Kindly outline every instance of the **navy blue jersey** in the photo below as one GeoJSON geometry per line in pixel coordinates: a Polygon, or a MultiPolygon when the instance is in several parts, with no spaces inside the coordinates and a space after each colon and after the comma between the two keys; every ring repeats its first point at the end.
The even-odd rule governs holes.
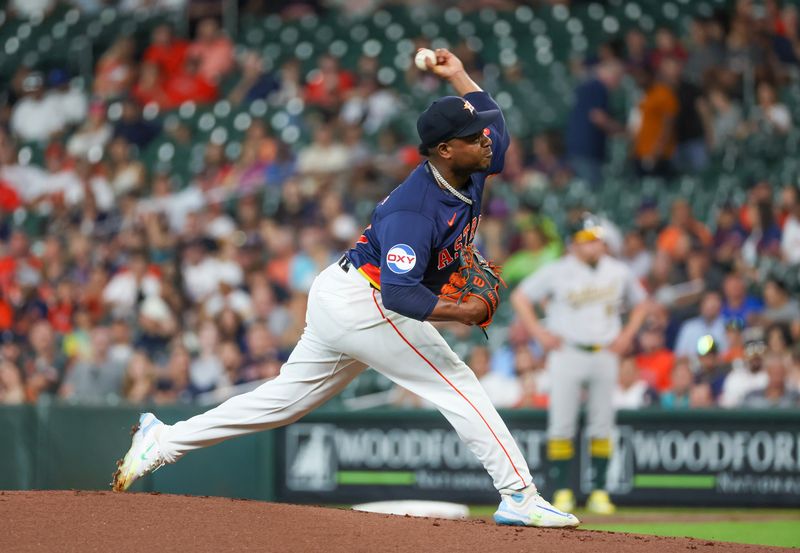
{"type": "MultiPolygon", "coordinates": [[[[471,206],[437,185],[427,161],[416,167],[406,179],[375,207],[371,222],[355,245],[347,254],[354,266],[378,289],[384,284],[411,286],[421,284],[437,295],[452,273],[457,269],[460,252],[473,241],[479,224],[484,186],[488,176],[501,172],[509,140],[502,116],[487,128],[493,155],[488,171],[472,174],[469,183],[458,191],[473,200],[471,206]]],[[[478,111],[500,109],[487,92],[471,92],[463,97],[478,111]]]]}

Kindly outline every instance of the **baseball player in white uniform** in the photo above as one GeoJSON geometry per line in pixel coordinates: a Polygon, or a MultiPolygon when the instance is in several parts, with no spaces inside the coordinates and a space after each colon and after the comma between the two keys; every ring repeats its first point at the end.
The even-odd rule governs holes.
{"type": "Polygon", "coordinates": [[[458,258],[473,242],[479,221],[484,181],[501,170],[509,138],[498,106],[466,73],[459,58],[441,48],[427,64],[429,70],[449,83],[458,95],[438,99],[418,118],[417,129],[421,140],[420,151],[429,158],[375,208],[371,223],[352,249],[318,276],[310,289],[304,334],[277,377],[251,392],[233,398],[207,412],[168,427],[150,413],[142,414],[131,446],[114,477],[113,489],[123,492],[136,480],[192,451],[235,437],[290,424],[329,399],[369,366],[436,406],[483,464],[502,498],[494,517],[497,524],[545,527],[574,527],[580,523],[575,516],[557,510],[538,493],[523,455],[475,376],[428,321],[456,320],[465,324],[485,324],[492,319],[489,306],[471,298],[459,303],[440,298],[439,291],[459,267],[458,258]]]}
{"type": "Polygon", "coordinates": [[[602,237],[603,230],[596,218],[588,214],[583,217],[582,228],[574,233],[569,254],[539,270],[522,281],[512,295],[511,302],[517,314],[529,332],[548,352],[547,363],[551,384],[548,412],[548,457],[551,477],[556,489],[552,503],[559,509],[574,510],[576,497],[568,486],[583,385],[588,386],[587,430],[589,435],[593,490],[587,503],[587,509],[595,513],[610,514],[616,510],[605,489],[608,463],[611,452],[611,436],[614,423],[613,393],[617,380],[620,355],[627,351],[647,315],[648,305],[646,293],[631,271],[625,264],[608,255],[602,237]],[[533,304],[538,302],[546,302],[546,318],[544,326],[537,317],[533,304]],[[625,305],[632,308],[627,323],[623,328],[620,314],[625,305]]]}

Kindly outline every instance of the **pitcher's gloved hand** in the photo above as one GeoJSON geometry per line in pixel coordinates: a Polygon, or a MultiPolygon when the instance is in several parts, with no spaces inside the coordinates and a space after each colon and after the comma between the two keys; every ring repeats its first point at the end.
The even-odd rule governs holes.
{"type": "Polygon", "coordinates": [[[485,304],[487,311],[487,318],[478,325],[484,330],[492,323],[493,317],[499,305],[499,285],[507,286],[500,276],[500,267],[484,259],[474,246],[470,245],[461,254],[461,267],[450,276],[449,282],[442,286],[440,298],[460,303],[473,296],[485,304]]]}

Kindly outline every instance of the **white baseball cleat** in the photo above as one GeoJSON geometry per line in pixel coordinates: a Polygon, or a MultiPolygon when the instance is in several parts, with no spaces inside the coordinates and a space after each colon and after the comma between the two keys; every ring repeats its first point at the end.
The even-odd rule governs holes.
{"type": "Polygon", "coordinates": [[[112,490],[119,492],[126,491],[136,480],[155,471],[165,464],[156,440],[156,436],[164,424],[151,413],[141,413],[137,427],[133,428],[132,444],[123,460],[117,462],[118,470],[113,474],[112,490]]]}
{"type": "Polygon", "coordinates": [[[494,516],[494,521],[499,525],[527,526],[553,528],[571,528],[576,527],[581,523],[574,515],[558,510],[542,497],[536,489],[531,485],[520,491],[506,490],[501,491],[502,500],[494,516]]]}

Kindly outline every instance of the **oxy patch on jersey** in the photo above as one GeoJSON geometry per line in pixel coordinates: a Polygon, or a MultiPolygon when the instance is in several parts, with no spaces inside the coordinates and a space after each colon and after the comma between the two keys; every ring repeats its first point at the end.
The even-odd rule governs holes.
{"type": "Polygon", "coordinates": [[[397,274],[405,274],[412,270],[415,266],[417,257],[413,249],[408,244],[396,244],[389,249],[386,256],[387,265],[390,270],[397,274]]]}

